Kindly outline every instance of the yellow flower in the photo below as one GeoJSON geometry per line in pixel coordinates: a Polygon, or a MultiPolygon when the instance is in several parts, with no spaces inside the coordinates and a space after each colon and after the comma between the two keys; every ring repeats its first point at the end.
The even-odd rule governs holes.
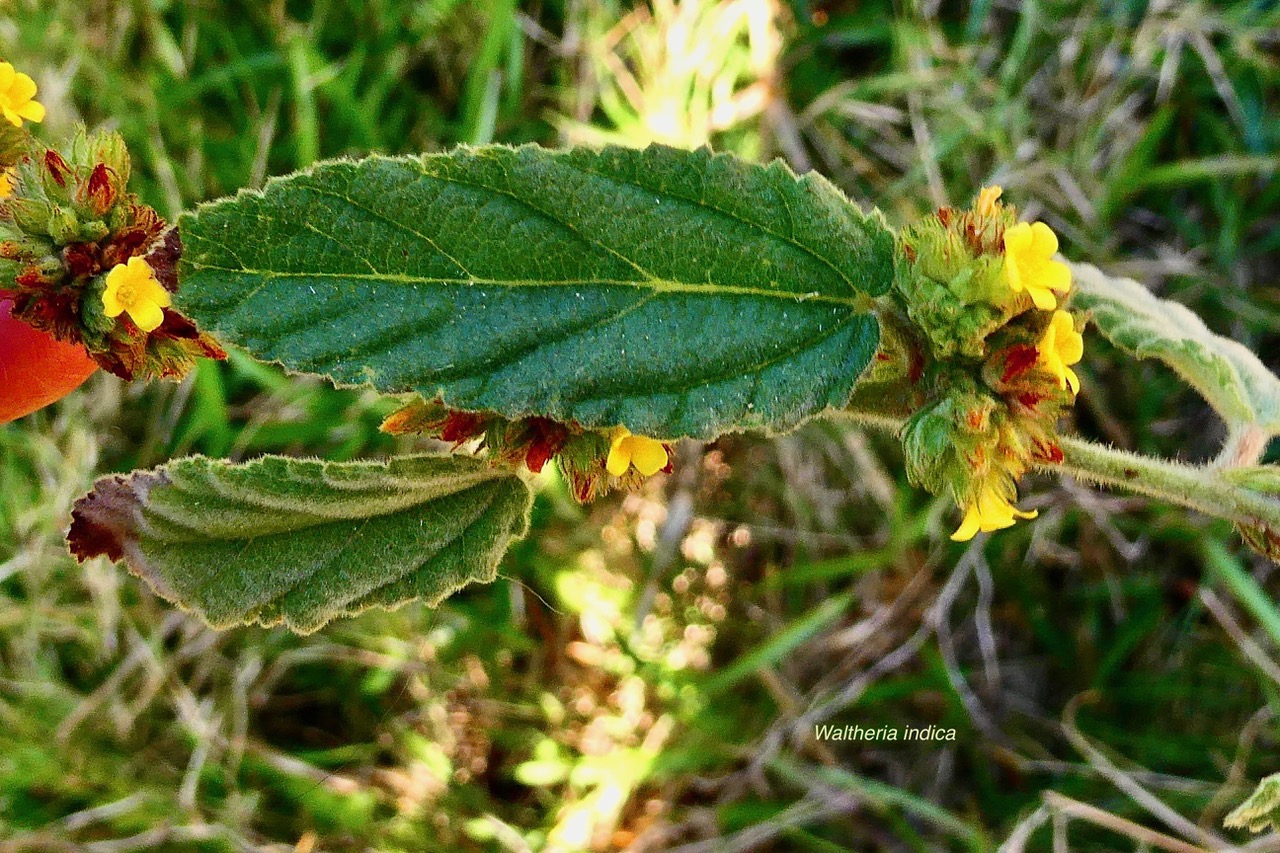
{"type": "Polygon", "coordinates": [[[1016,518],[1031,519],[1038,515],[1036,511],[1026,512],[1017,509],[992,486],[987,486],[980,495],[977,502],[968,507],[961,525],[950,537],[953,541],[967,541],[973,538],[978,531],[989,532],[1013,526],[1016,518]]]}
{"type": "Polygon", "coordinates": [[[0,112],[7,121],[16,127],[21,127],[24,119],[37,123],[41,122],[45,116],[45,108],[39,103],[32,100],[38,88],[32,78],[25,73],[17,72],[9,62],[0,62],[0,112]]]}
{"type": "Polygon", "coordinates": [[[1048,327],[1037,348],[1038,352],[1037,364],[1056,377],[1060,388],[1065,389],[1069,388],[1073,394],[1078,392],[1080,385],[1078,375],[1068,366],[1080,362],[1083,354],[1083,336],[1076,331],[1073,317],[1067,311],[1055,311],[1048,327]]]}
{"type": "Polygon", "coordinates": [[[668,452],[663,443],[655,439],[642,436],[634,435],[624,427],[618,427],[613,433],[610,450],[606,463],[606,469],[612,476],[623,476],[632,465],[644,476],[651,476],[664,468],[668,463],[668,452]]]}
{"type": "Polygon", "coordinates": [[[0,170],[0,200],[11,197],[13,192],[12,173],[11,169],[0,170]]]}
{"type": "Polygon", "coordinates": [[[984,217],[989,217],[995,213],[998,202],[1002,192],[1002,188],[998,186],[990,186],[982,189],[979,194],[975,206],[976,213],[984,217]]]}
{"type": "Polygon", "coordinates": [[[106,288],[102,297],[106,316],[114,318],[127,311],[131,320],[144,332],[151,332],[158,328],[164,321],[163,309],[171,305],[170,295],[155,278],[153,271],[144,259],[134,256],[125,264],[116,265],[107,275],[106,288]]]}
{"type": "Polygon", "coordinates": [[[1015,293],[1027,290],[1037,308],[1052,311],[1058,305],[1053,291],[1065,292],[1070,289],[1071,282],[1070,269],[1063,263],[1052,259],[1058,248],[1058,238],[1047,225],[1038,222],[1014,224],[1004,232],[1005,266],[1010,286],[1015,293]]]}

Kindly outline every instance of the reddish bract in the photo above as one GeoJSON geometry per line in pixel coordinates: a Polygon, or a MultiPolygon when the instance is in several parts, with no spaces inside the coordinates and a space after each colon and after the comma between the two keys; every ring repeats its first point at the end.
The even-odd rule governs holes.
{"type": "Polygon", "coordinates": [[[97,367],[82,347],[64,343],[11,317],[12,300],[0,292],[0,424],[7,423],[46,406],[64,397],[84,383],[97,367]]]}

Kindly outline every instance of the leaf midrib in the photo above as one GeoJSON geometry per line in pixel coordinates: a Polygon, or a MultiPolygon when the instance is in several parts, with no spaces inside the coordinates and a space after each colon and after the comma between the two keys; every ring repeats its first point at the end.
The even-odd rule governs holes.
{"type": "Polygon", "coordinates": [[[254,297],[271,279],[325,279],[371,281],[393,285],[434,285],[512,287],[575,287],[616,286],[650,290],[657,294],[687,293],[712,296],[733,295],[785,300],[800,304],[815,303],[836,305],[861,311],[867,308],[867,298],[861,294],[850,297],[829,296],[816,292],[805,293],[710,283],[702,284],[657,278],[643,280],[607,279],[598,278],[553,280],[427,277],[393,273],[334,273],[314,271],[292,272],[212,265],[191,259],[190,264],[194,269],[264,277],[264,282],[233,304],[244,304],[254,297]]]}

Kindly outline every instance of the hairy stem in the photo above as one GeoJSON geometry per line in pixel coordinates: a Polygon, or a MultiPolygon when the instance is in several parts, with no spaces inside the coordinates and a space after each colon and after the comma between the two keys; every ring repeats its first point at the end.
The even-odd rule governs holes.
{"type": "Polygon", "coordinates": [[[1280,501],[1230,483],[1214,468],[1163,460],[1111,448],[1076,437],[1062,437],[1059,441],[1066,457],[1060,465],[1044,465],[1042,470],[1066,472],[1086,481],[1132,491],[1191,508],[1208,515],[1240,523],[1280,525],[1280,501]]]}

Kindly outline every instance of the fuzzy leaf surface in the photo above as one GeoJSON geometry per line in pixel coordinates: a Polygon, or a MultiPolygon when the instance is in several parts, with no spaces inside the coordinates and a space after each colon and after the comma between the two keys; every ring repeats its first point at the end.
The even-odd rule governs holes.
{"type": "Polygon", "coordinates": [[[82,560],[101,555],[124,561],[165,599],[199,614],[216,629],[251,623],[282,624],[302,633],[316,630],[334,617],[354,614],[373,606],[393,607],[420,598],[433,605],[468,583],[493,581],[498,562],[512,540],[525,534],[532,493],[517,476],[470,457],[412,456],[381,462],[334,463],[270,456],[242,465],[197,457],[182,459],[157,469],[98,480],[93,490],[76,504],[68,538],[73,553],[82,560]]]}
{"type": "Polygon", "coordinates": [[[1163,361],[1193,387],[1229,423],[1256,424],[1270,434],[1280,434],[1280,380],[1246,346],[1212,333],[1198,316],[1180,304],[1157,297],[1135,280],[1109,277],[1091,265],[1073,264],[1075,286],[1074,305],[1091,311],[1094,324],[1109,341],[1138,358],[1154,358],[1163,361]]]}
{"type": "Polygon", "coordinates": [[[445,154],[329,163],[199,209],[181,219],[181,307],[222,338],[293,371],[323,374],[338,383],[439,398],[454,409],[491,410],[511,419],[537,415],[597,428],[623,424],[634,432],[669,439],[753,428],[781,430],[846,401],[879,342],[869,297],[886,291],[893,277],[894,239],[878,214],[865,215],[816,173],[798,177],[780,163],[760,167],[726,155],[666,148],[550,151],[528,146],[461,149],[445,154]]]}
{"type": "Polygon", "coordinates": [[[1228,828],[1245,828],[1255,833],[1263,832],[1269,828],[1280,831],[1280,774],[1274,774],[1261,780],[1254,792],[1247,800],[1226,816],[1224,826],[1228,828]]]}

